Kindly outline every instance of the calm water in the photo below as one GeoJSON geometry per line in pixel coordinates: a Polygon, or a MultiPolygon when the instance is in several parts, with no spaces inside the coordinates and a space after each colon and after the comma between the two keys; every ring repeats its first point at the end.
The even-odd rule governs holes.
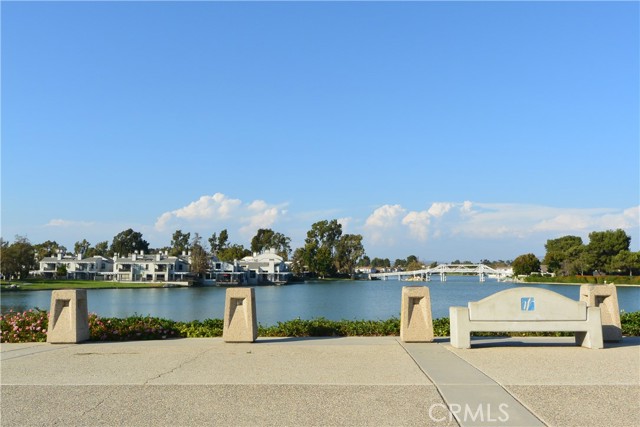
{"type": "MultiPolygon", "coordinates": [[[[402,287],[409,285],[427,285],[430,289],[433,318],[448,317],[448,306],[466,306],[467,302],[478,300],[498,291],[513,287],[512,283],[504,283],[489,279],[480,284],[477,277],[449,276],[447,282],[440,282],[437,277],[431,282],[371,281],[343,281],[311,282],[281,286],[270,286],[256,287],[257,320],[264,325],[272,325],[278,322],[297,318],[308,319],[321,316],[332,320],[351,319],[386,319],[393,316],[399,317],[402,287]]],[[[105,317],[124,317],[135,314],[148,315],[183,321],[223,318],[225,288],[207,287],[199,288],[119,289],[88,290],[88,301],[89,311],[105,317]]],[[[51,291],[27,291],[23,292],[3,292],[1,302],[1,311],[23,310],[35,307],[49,310],[51,291]]],[[[640,288],[618,287],[618,297],[621,311],[640,311],[640,288]]],[[[575,300],[579,300],[579,286],[561,285],[536,285],[559,293],[575,300]]]]}

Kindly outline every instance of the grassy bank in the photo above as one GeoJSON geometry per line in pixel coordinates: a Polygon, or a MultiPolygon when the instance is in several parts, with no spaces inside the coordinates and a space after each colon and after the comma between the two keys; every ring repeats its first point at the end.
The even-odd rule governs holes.
{"type": "Polygon", "coordinates": [[[540,276],[531,276],[524,278],[524,283],[538,283],[561,284],[575,284],[579,285],[586,284],[605,284],[614,283],[617,285],[633,285],[640,286],[640,276],[637,277],[633,276],[602,276],[578,275],[576,276],[560,276],[556,277],[540,276]]]}
{"type": "Polygon", "coordinates": [[[108,281],[69,280],[62,280],[30,279],[29,280],[21,281],[1,282],[0,287],[1,291],[30,290],[47,290],[70,289],[116,289],[120,288],[124,289],[139,288],[156,288],[163,287],[163,283],[138,282],[132,283],[128,283],[108,281]],[[11,286],[17,284],[17,289],[11,286]]]}
{"type": "MultiPolygon", "coordinates": [[[[113,341],[150,340],[185,337],[183,338],[218,337],[222,336],[223,326],[223,319],[209,319],[202,321],[180,322],[161,318],[134,316],[123,318],[102,318],[92,313],[89,317],[90,337],[91,341],[113,341]]],[[[260,324],[258,333],[259,337],[327,337],[350,336],[398,336],[400,332],[400,320],[396,318],[381,321],[355,320],[332,321],[324,318],[318,318],[310,320],[296,319],[265,327],[260,324]]],[[[9,343],[24,342],[45,342],[48,325],[47,311],[34,309],[23,312],[11,312],[0,316],[1,341],[9,343]]],[[[640,336],[640,312],[621,313],[622,334],[629,336],[640,336]]],[[[503,333],[499,332],[474,333],[473,336],[571,336],[571,333],[503,333]]],[[[449,336],[449,318],[440,318],[433,321],[434,335],[440,337],[449,336]]]]}

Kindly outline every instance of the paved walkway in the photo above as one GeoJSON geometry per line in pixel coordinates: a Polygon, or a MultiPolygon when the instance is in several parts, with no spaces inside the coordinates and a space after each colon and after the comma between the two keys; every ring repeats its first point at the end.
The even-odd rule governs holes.
{"type": "Polygon", "coordinates": [[[576,347],[571,338],[524,338],[474,339],[470,350],[453,349],[445,338],[429,344],[407,344],[394,337],[361,338],[292,339],[259,339],[255,344],[228,344],[219,339],[186,339],[116,343],[85,343],[77,345],[27,344],[1,344],[1,426],[170,426],[215,425],[267,426],[274,425],[309,426],[341,425],[500,426],[640,426],[640,338],[626,338],[619,344],[607,343],[602,351],[576,347]]]}

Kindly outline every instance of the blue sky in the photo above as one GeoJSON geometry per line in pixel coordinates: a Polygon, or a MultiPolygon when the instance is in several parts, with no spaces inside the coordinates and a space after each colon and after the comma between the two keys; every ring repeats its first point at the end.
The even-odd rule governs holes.
{"type": "Polygon", "coordinates": [[[2,2],[2,237],[25,235],[35,244],[51,238],[71,248],[76,240],[103,241],[131,226],[155,247],[166,246],[176,228],[206,237],[227,228],[232,242],[247,245],[258,228],[270,228],[291,237],[294,248],[302,245],[306,232],[316,220],[339,218],[345,233],[362,234],[369,257],[404,258],[412,253],[425,260],[510,259],[527,252],[543,255],[545,240],[571,234],[586,238],[590,231],[623,228],[632,236],[632,250],[638,250],[640,241],[639,10],[638,2],[189,2],[2,2]]]}

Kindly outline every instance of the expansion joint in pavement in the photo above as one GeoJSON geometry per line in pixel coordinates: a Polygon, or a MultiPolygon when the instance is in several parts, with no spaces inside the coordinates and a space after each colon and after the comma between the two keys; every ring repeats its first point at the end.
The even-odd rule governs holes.
{"type": "Polygon", "coordinates": [[[405,343],[398,341],[420,369],[435,386],[450,412],[461,427],[474,426],[504,426],[533,427],[546,425],[526,407],[499,384],[485,374],[438,343],[405,343]]]}

